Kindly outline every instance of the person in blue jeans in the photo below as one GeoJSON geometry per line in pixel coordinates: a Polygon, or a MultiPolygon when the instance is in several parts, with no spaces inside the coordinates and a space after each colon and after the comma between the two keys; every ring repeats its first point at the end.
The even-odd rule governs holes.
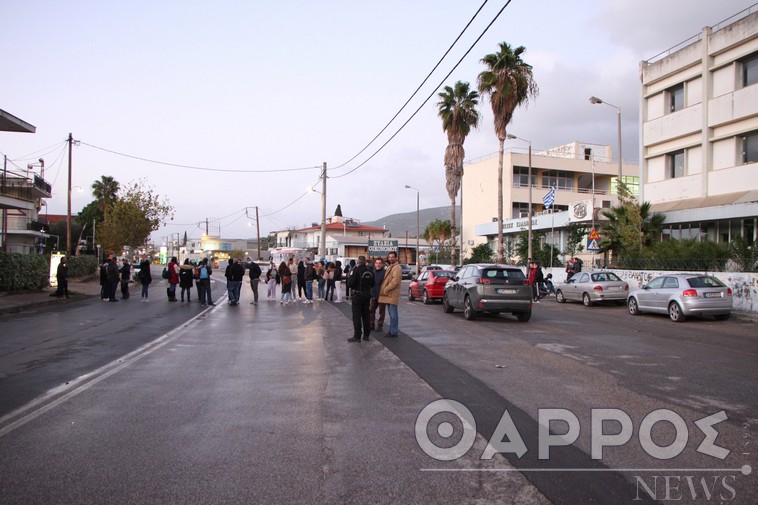
{"type": "Polygon", "coordinates": [[[208,262],[207,258],[204,258],[200,264],[197,284],[199,292],[200,302],[202,306],[209,305],[215,305],[212,301],[210,279],[212,272],[212,270],[208,262]]]}
{"type": "Polygon", "coordinates": [[[384,277],[379,292],[378,302],[385,304],[389,314],[390,320],[390,327],[387,335],[390,337],[398,337],[399,328],[398,311],[398,306],[400,295],[402,279],[402,269],[398,261],[397,254],[391,251],[388,255],[388,261],[389,265],[386,269],[384,277]]]}
{"type": "Polygon", "coordinates": [[[303,303],[306,304],[313,304],[313,281],[317,279],[317,274],[315,269],[315,265],[311,263],[307,263],[305,271],[305,282],[306,298],[303,303]]]}

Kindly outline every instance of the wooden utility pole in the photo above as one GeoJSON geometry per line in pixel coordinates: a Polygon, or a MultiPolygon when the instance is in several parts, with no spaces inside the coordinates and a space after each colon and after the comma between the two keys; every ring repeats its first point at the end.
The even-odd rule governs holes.
{"type": "Polygon", "coordinates": [[[261,251],[260,236],[259,215],[258,206],[255,207],[256,211],[256,220],[257,242],[257,249],[258,259],[260,262],[261,258],[261,251]]]}
{"type": "Polygon", "coordinates": [[[72,154],[73,138],[71,133],[69,133],[68,140],[68,179],[67,204],[66,227],[66,256],[71,255],[71,215],[72,171],[72,154]]]}

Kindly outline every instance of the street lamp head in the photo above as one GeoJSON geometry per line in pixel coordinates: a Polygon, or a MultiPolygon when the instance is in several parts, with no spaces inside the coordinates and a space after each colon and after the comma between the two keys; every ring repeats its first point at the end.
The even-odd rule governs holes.
{"type": "Polygon", "coordinates": [[[603,102],[604,101],[594,96],[589,97],[589,101],[593,104],[602,104],[603,102]]]}
{"type": "Polygon", "coordinates": [[[403,186],[407,189],[411,189],[411,186],[407,185],[403,186]]]}
{"type": "Polygon", "coordinates": [[[506,137],[506,139],[510,139],[513,140],[518,139],[518,137],[512,134],[507,134],[506,137]]]}

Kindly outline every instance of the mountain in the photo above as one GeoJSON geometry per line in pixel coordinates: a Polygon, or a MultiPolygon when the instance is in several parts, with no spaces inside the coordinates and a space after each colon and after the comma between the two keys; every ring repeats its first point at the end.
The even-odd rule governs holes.
{"type": "MultiPolygon", "coordinates": [[[[407,231],[409,237],[415,238],[416,234],[416,211],[389,215],[373,221],[367,222],[362,222],[362,224],[390,229],[391,238],[400,238],[405,237],[407,231]]],[[[419,210],[419,218],[420,234],[423,235],[423,232],[427,225],[436,219],[446,220],[450,220],[450,206],[446,206],[419,210]]],[[[456,224],[460,227],[460,206],[456,207],[456,224]]]]}

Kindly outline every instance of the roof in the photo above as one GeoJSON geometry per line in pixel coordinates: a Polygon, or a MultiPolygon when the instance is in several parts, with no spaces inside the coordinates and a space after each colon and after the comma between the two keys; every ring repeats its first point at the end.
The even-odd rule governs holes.
{"type": "MultiPolygon", "coordinates": [[[[388,231],[387,229],[359,224],[327,223],[326,228],[327,232],[331,231],[334,232],[354,231],[373,232],[379,232],[384,233],[388,231]]],[[[321,230],[321,225],[319,225],[309,227],[296,230],[301,232],[321,230]]]]}
{"type": "Polygon", "coordinates": [[[0,131],[32,133],[36,133],[36,127],[0,109],[0,131]]]}

